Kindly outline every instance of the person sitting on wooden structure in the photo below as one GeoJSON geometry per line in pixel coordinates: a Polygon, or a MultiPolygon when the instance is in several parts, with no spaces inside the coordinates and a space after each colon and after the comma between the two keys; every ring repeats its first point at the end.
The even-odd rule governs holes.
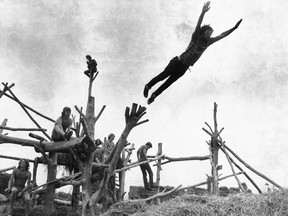
{"type": "Polygon", "coordinates": [[[30,211],[30,195],[28,191],[30,188],[31,176],[31,172],[27,169],[29,169],[29,161],[26,159],[21,159],[17,168],[14,169],[11,175],[10,179],[8,183],[8,187],[6,190],[9,194],[11,191],[10,204],[10,208],[8,212],[8,215],[13,215],[13,211],[14,203],[16,199],[16,197],[19,197],[24,198],[25,204],[25,216],[28,216],[30,211]],[[25,186],[26,182],[28,184],[25,186]]]}
{"type": "Polygon", "coordinates": [[[67,107],[64,107],[61,116],[56,120],[52,133],[52,140],[56,142],[59,141],[66,141],[70,140],[73,133],[73,131],[71,131],[72,121],[72,120],[70,117],[71,112],[71,108],[67,107]]]}
{"type": "Polygon", "coordinates": [[[238,28],[242,20],[238,21],[236,25],[232,28],[215,37],[211,37],[213,30],[210,25],[205,25],[201,26],[202,21],[206,12],[210,9],[210,0],[204,4],[204,5],[196,26],[195,30],[193,34],[190,42],[187,48],[179,57],[177,56],[172,59],[166,67],[163,72],[158,75],[152,79],[145,85],[143,94],[147,99],[149,90],[156,84],[164,79],[168,78],[156,91],[152,93],[151,97],[148,100],[148,104],[152,103],[158,95],[159,95],[173,83],[181,77],[186,72],[189,67],[194,65],[206,49],[207,47],[223,38],[227,36],[231,33],[238,28]]]}
{"type": "Polygon", "coordinates": [[[106,141],[106,137],[103,144],[103,147],[105,151],[106,156],[108,156],[111,152],[113,148],[115,145],[116,144],[112,141],[115,139],[115,135],[112,133],[108,135],[108,139],[106,141]]]}
{"type": "MultiPolygon", "coordinates": [[[[151,168],[149,164],[150,163],[144,163],[146,164],[141,164],[140,167],[142,172],[143,178],[144,186],[146,190],[153,190],[150,188],[154,188],[157,186],[154,186],[153,181],[153,173],[151,168]],[[148,172],[149,176],[149,183],[148,185],[147,177],[147,173],[145,172],[148,172]]],[[[148,149],[152,148],[152,146],[151,142],[147,142],[146,144],[141,146],[137,151],[137,158],[139,162],[146,161],[148,160],[147,155],[147,153],[148,149]]]]}
{"type": "Polygon", "coordinates": [[[94,73],[98,72],[97,71],[97,63],[95,59],[91,59],[93,58],[89,55],[86,55],[87,63],[86,61],[88,70],[84,71],[84,74],[88,76],[90,78],[91,73],[92,73],[92,77],[93,79],[94,73]]]}

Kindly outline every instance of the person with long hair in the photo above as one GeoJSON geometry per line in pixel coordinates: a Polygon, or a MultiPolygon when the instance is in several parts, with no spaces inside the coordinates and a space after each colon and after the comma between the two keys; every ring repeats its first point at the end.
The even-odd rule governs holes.
{"type": "Polygon", "coordinates": [[[28,216],[30,211],[30,195],[28,191],[30,189],[31,177],[31,173],[29,170],[29,161],[26,159],[21,159],[19,162],[18,167],[14,169],[11,175],[10,179],[8,183],[8,187],[6,190],[9,194],[11,191],[10,204],[10,208],[8,211],[8,215],[13,215],[13,209],[15,201],[17,196],[23,198],[25,203],[25,216],[28,216]]]}
{"type": "Polygon", "coordinates": [[[148,100],[148,104],[151,104],[155,99],[158,96],[173,83],[181,77],[187,70],[191,66],[193,66],[207,48],[207,47],[223,38],[227,36],[231,33],[238,28],[242,20],[242,19],[238,21],[236,25],[232,28],[215,37],[211,37],[213,30],[210,25],[205,25],[201,26],[205,13],[209,11],[210,7],[210,1],[204,3],[202,10],[195,29],[190,42],[187,48],[179,57],[177,56],[172,59],[166,67],[163,72],[158,75],[152,79],[145,85],[143,93],[145,98],[147,98],[149,91],[154,85],[163,80],[168,79],[155,91],[154,91],[148,100]]]}
{"type": "Polygon", "coordinates": [[[71,112],[71,108],[69,107],[64,107],[61,116],[56,120],[52,133],[52,140],[56,142],[59,141],[69,141],[73,133],[73,131],[71,131],[72,121],[72,120],[70,117],[71,112]]]}

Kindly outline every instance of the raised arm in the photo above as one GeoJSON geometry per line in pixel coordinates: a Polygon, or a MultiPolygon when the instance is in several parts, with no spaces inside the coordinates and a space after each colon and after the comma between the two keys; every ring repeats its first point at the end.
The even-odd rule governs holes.
{"type": "Polygon", "coordinates": [[[203,21],[204,16],[207,11],[209,11],[210,7],[210,1],[209,1],[205,3],[204,3],[200,16],[198,19],[198,21],[195,29],[195,33],[199,33],[202,21],[203,21]]]}
{"type": "Polygon", "coordinates": [[[220,40],[221,39],[227,36],[233,32],[235,30],[236,30],[242,21],[242,19],[238,21],[234,27],[224,32],[217,36],[210,39],[211,43],[213,43],[220,40]]]}

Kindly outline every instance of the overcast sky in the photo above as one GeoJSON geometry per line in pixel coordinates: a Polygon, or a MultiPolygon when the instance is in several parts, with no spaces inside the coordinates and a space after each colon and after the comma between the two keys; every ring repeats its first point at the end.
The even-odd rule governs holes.
{"type": "MultiPolygon", "coordinates": [[[[73,106],[85,107],[87,98],[88,79],[82,72],[87,69],[85,55],[89,54],[98,61],[99,74],[94,83],[92,94],[96,97],[96,114],[106,104],[106,109],[96,125],[96,138],[102,139],[113,131],[117,140],[124,128],[124,112],[126,106],[130,106],[133,102],[147,106],[147,113],[142,120],[148,118],[149,122],[133,129],[128,139],[138,147],[150,140],[154,146],[148,153],[154,155],[157,151],[157,143],[162,141],[164,153],[170,157],[191,156],[202,156],[210,154],[206,142],[210,138],[202,130],[205,121],[213,125],[213,103],[218,102],[218,126],[225,129],[222,135],[228,146],[253,167],[268,176],[282,186],[287,187],[288,149],[287,145],[288,111],[287,99],[288,65],[287,61],[288,51],[287,1],[279,0],[275,3],[270,1],[242,0],[231,1],[227,0],[211,1],[211,8],[204,18],[203,24],[211,24],[215,36],[232,27],[242,18],[243,20],[239,28],[226,38],[210,46],[195,65],[180,79],[156,99],[152,105],[148,105],[142,94],[144,85],[152,78],[163,70],[171,58],[181,54],[187,47],[203,5],[204,1],[176,0],[139,1],[135,0],[77,1],[30,1],[10,0],[0,2],[0,54],[1,82],[16,83],[12,90],[21,101],[53,119],[59,117],[64,106],[70,106],[74,115],[78,116],[73,106]]],[[[191,185],[205,180],[210,171],[209,161],[199,162],[194,161],[163,165],[162,185],[191,185]]],[[[36,127],[17,104],[4,96],[0,100],[0,121],[8,117],[8,127],[36,127]]],[[[31,148],[13,145],[1,144],[1,154],[30,158],[41,156],[31,148]]],[[[142,185],[142,178],[140,168],[127,173],[128,182],[135,185],[142,185]]],[[[219,163],[224,166],[220,173],[227,175],[232,173],[224,155],[220,154],[219,163]]],[[[47,128],[49,135],[53,127],[52,123],[35,116],[43,128],[47,128]]],[[[18,162],[0,159],[0,170],[18,162]]],[[[13,132],[9,131],[9,135],[28,138],[28,133],[13,132]]],[[[251,174],[251,175],[263,190],[265,182],[251,174]]],[[[233,179],[219,184],[235,186],[237,182],[233,179]]],[[[134,152],[131,160],[137,160],[134,152]]],[[[248,183],[242,176],[241,180],[248,183]]]]}

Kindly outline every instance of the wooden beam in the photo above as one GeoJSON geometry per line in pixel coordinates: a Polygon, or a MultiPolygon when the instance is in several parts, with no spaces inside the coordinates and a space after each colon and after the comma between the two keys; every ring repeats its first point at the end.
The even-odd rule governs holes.
{"type": "MultiPolygon", "coordinates": [[[[1,124],[2,127],[5,127],[7,123],[8,119],[5,118],[1,124]]],[[[0,128],[0,134],[4,133],[3,132],[3,129],[0,128]]]]}
{"type": "MultiPolygon", "coordinates": [[[[13,83],[9,86],[7,86],[7,82],[5,86],[4,84],[4,88],[3,91],[0,91],[0,98],[3,96],[6,91],[12,88],[15,84],[13,83]]],[[[2,82],[2,84],[3,84],[3,83],[2,82]]]]}
{"type": "Polygon", "coordinates": [[[167,163],[174,162],[182,161],[195,160],[201,160],[199,161],[206,160],[207,160],[211,157],[207,156],[196,156],[184,157],[172,158],[174,157],[163,156],[163,159],[169,160],[160,164],[163,165],[167,163]]]}
{"type": "MultiPolygon", "coordinates": [[[[208,183],[207,181],[203,182],[200,183],[196,184],[195,184],[191,186],[187,186],[180,189],[182,190],[189,189],[189,188],[193,188],[204,185],[208,183]]],[[[218,179],[218,181],[220,181],[234,176],[234,174],[230,174],[232,175],[228,175],[224,177],[218,179]]],[[[236,175],[239,175],[245,173],[243,172],[240,172],[236,173],[236,175]]]]}
{"type": "Polygon", "coordinates": [[[39,128],[14,128],[2,126],[0,126],[0,129],[4,130],[3,129],[7,130],[16,131],[47,131],[47,129],[39,128]]]}
{"type": "Polygon", "coordinates": [[[278,188],[282,190],[284,190],[283,187],[282,187],[275,182],[273,181],[269,178],[263,174],[256,170],[247,163],[242,159],[233,151],[226,145],[225,144],[225,148],[232,154],[243,164],[249,169],[258,175],[272,184],[278,188]]]}
{"type": "Polygon", "coordinates": [[[220,140],[223,150],[224,153],[230,166],[234,176],[237,182],[239,187],[243,192],[247,192],[243,187],[239,179],[236,174],[232,163],[230,159],[230,157],[225,148],[225,142],[222,142],[222,140],[219,136],[220,140]]]}
{"type": "MultiPolygon", "coordinates": [[[[19,161],[24,158],[10,156],[4,155],[0,155],[0,158],[7,159],[15,160],[19,161]]],[[[34,160],[29,159],[25,159],[32,163],[34,163],[34,160]]]]}
{"type": "MultiPolygon", "coordinates": [[[[37,122],[30,114],[22,104],[21,102],[14,94],[9,88],[8,90],[12,96],[13,96],[16,101],[21,107],[28,116],[34,123],[38,128],[42,128],[41,127],[37,122]]],[[[48,134],[44,131],[41,132],[50,140],[52,140],[48,134]]],[[[3,84],[6,86],[8,85],[3,84]]]]}
{"type": "Polygon", "coordinates": [[[44,142],[40,143],[39,141],[30,140],[21,138],[14,137],[2,135],[0,133],[0,144],[7,143],[16,144],[24,146],[35,147],[35,145],[37,145],[41,147],[45,152],[60,152],[67,153],[69,152],[69,148],[79,144],[81,144],[84,139],[84,137],[78,138],[72,138],[72,139],[68,141],[50,142],[44,142]]]}
{"type": "Polygon", "coordinates": [[[17,167],[13,166],[12,167],[4,168],[5,169],[0,169],[0,173],[4,172],[15,169],[17,167]]]}

